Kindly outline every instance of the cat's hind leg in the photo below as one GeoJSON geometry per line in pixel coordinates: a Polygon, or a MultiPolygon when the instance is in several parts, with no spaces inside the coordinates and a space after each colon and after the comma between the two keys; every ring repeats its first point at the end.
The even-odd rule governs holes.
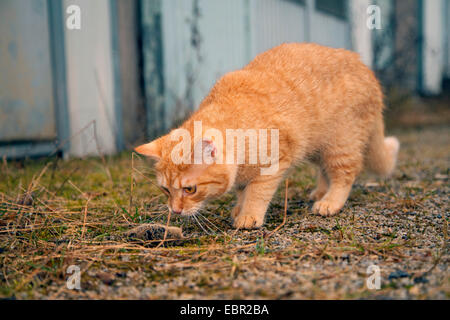
{"type": "Polygon", "coordinates": [[[313,212],[324,216],[333,215],[339,212],[342,208],[347,200],[351,190],[352,186],[357,175],[361,170],[363,162],[363,159],[360,147],[352,150],[340,150],[324,154],[323,161],[323,166],[329,181],[329,186],[328,190],[321,199],[316,201],[313,206],[313,212]]]}

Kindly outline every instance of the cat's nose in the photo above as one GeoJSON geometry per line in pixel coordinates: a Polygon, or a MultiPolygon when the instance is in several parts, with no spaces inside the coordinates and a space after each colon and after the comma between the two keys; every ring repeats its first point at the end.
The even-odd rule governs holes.
{"type": "Polygon", "coordinates": [[[181,215],[182,211],[182,210],[177,211],[177,210],[172,209],[172,213],[176,214],[177,215],[181,215]]]}

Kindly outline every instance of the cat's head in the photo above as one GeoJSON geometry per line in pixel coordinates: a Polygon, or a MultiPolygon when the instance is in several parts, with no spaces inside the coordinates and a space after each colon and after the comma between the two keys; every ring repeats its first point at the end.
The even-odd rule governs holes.
{"type": "Polygon", "coordinates": [[[206,200],[217,197],[228,191],[233,184],[235,175],[235,167],[223,164],[217,164],[214,160],[217,156],[217,149],[212,140],[202,140],[192,143],[184,152],[183,156],[178,157],[175,155],[181,155],[179,141],[174,141],[169,134],[148,143],[138,147],[134,150],[157,161],[155,165],[157,181],[159,185],[168,197],[168,206],[172,213],[178,214],[184,216],[189,216],[195,214],[202,206],[206,200]],[[209,158],[209,160],[196,164],[194,158],[194,146],[200,144],[204,160],[209,158]],[[182,159],[180,157],[186,157],[182,159]]]}

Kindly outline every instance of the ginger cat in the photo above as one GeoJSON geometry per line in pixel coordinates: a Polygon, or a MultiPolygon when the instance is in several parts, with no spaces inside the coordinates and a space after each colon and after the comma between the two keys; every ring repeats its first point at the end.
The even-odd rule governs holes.
{"type": "Polygon", "coordinates": [[[379,84],[372,71],[363,64],[356,53],[341,49],[334,49],[314,44],[289,43],[278,46],[259,55],[243,69],[226,74],[218,81],[193,115],[178,129],[149,143],[136,148],[137,152],[156,159],[157,180],[168,196],[168,205],[173,214],[194,215],[206,200],[219,196],[236,187],[238,200],[231,214],[235,228],[257,228],[263,225],[266,211],[279,183],[290,168],[303,161],[309,161],[319,166],[317,186],[309,198],[315,201],[312,211],[323,216],[334,215],[342,209],[348,197],[356,177],[365,166],[380,175],[389,176],[395,168],[399,144],[395,137],[384,137],[383,110],[383,95],[379,84]],[[250,135],[256,132],[261,146],[263,129],[270,131],[277,130],[278,135],[271,135],[264,149],[278,156],[270,165],[260,157],[251,163],[250,135]],[[239,143],[230,143],[225,150],[222,139],[230,129],[240,129],[248,135],[245,141],[245,161],[228,162],[228,155],[238,153],[239,143]],[[270,167],[274,170],[269,174],[263,174],[262,169],[270,167]],[[180,136],[185,146],[180,149],[180,136]]]}

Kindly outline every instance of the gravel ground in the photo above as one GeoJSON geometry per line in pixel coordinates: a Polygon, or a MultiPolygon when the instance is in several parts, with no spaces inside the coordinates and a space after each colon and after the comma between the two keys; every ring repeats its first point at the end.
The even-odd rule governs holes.
{"type": "Polygon", "coordinates": [[[392,178],[383,181],[365,173],[359,178],[344,209],[338,216],[326,218],[309,214],[312,203],[307,201],[307,195],[314,187],[314,168],[307,165],[298,168],[289,179],[287,221],[285,225],[270,236],[271,232],[283,221],[285,189],[283,183],[274,199],[264,228],[252,231],[236,231],[231,228],[228,213],[235,199],[233,193],[210,204],[200,222],[200,227],[193,221],[172,220],[171,225],[182,225],[186,240],[171,245],[151,246],[145,242],[132,242],[122,234],[142,222],[166,222],[163,206],[164,200],[141,174],[147,168],[135,158],[135,181],[130,194],[130,154],[106,160],[112,178],[108,179],[101,161],[97,159],[76,160],[60,163],[43,171],[44,163],[19,164],[4,162],[2,174],[6,181],[0,185],[3,213],[0,225],[0,297],[22,299],[76,299],[80,298],[119,299],[446,299],[450,298],[448,265],[449,257],[447,226],[450,215],[448,203],[450,146],[450,129],[447,125],[392,131],[402,143],[398,169],[392,178]],[[80,266],[81,273],[81,290],[71,290],[66,287],[68,265],[80,266]],[[367,278],[379,269],[380,288],[368,289],[367,278]],[[26,190],[32,197],[28,202],[17,190],[26,190]]]}

